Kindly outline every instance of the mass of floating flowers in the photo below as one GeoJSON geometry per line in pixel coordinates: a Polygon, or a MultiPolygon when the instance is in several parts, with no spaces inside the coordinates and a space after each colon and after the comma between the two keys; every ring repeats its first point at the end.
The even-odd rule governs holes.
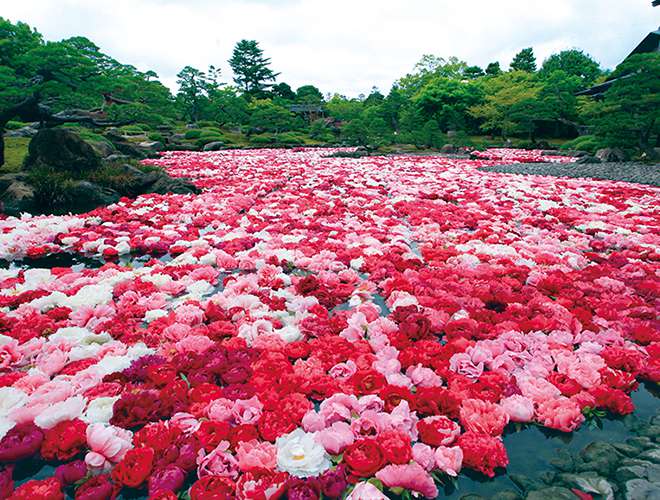
{"type": "Polygon", "coordinates": [[[235,498],[241,499],[386,498],[393,492],[435,498],[440,484],[468,468],[490,477],[509,463],[501,435],[508,425],[534,424],[569,433],[579,427],[594,408],[625,416],[635,410],[629,395],[641,381],[660,380],[658,320],[660,245],[659,188],[624,183],[488,173],[478,167],[517,161],[567,161],[530,151],[494,150],[472,160],[422,156],[330,158],[324,149],[168,153],[150,162],[193,180],[204,192],[199,195],[145,195],[80,215],[0,219],[0,259],[10,262],[0,272],[0,497],[16,499],[110,499],[127,492],[164,500],[186,491],[192,500],[235,498]],[[19,482],[13,473],[29,460],[53,465],[54,477],[19,482]],[[72,254],[88,261],[64,267],[39,267],[46,257],[72,254]]]}

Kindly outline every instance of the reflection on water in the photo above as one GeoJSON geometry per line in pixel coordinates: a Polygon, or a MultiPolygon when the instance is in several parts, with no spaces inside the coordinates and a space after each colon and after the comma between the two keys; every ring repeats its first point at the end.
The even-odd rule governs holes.
{"type": "Polygon", "coordinates": [[[602,429],[588,425],[586,421],[576,432],[564,433],[535,426],[529,426],[522,430],[505,433],[504,442],[509,458],[509,467],[492,479],[465,471],[460,474],[457,483],[458,489],[448,488],[440,494],[439,498],[458,499],[467,494],[477,494],[487,498],[502,490],[518,490],[509,475],[523,475],[537,480],[539,474],[552,469],[551,460],[557,457],[561,451],[577,452],[593,441],[621,442],[633,435],[629,427],[637,420],[646,420],[655,415],[660,408],[660,402],[657,385],[643,385],[631,395],[636,408],[634,413],[624,418],[607,418],[602,420],[602,429]]]}

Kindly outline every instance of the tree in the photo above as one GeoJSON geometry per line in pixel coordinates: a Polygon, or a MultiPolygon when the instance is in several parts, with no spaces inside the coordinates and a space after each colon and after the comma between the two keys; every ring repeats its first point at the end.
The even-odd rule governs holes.
{"type": "Polygon", "coordinates": [[[533,48],[529,47],[522,50],[516,54],[510,65],[511,70],[518,71],[523,71],[527,72],[532,73],[536,71],[536,58],[533,51],[533,48]]]}
{"type": "Polygon", "coordinates": [[[543,62],[540,72],[541,76],[546,76],[559,69],[568,75],[578,77],[584,87],[591,86],[602,73],[599,65],[592,57],[580,50],[576,49],[565,50],[551,56],[543,62]]]}
{"type": "Polygon", "coordinates": [[[502,73],[501,67],[499,62],[492,62],[487,65],[487,66],[485,70],[485,74],[489,76],[496,76],[502,73]]]}
{"type": "Polygon", "coordinates": [[[266,92],[272,85],[279,73],[274,73],[270,68],[270,58],[264,57],[263,51],[255,40],[241,40],[235,45],[232,56],[229,63],[234,74],[234,82],[244,93],[250,97],[261,97],[265,96],[266,92]]]}
{"type": "Polygon", "coordinates": [[[474,65],[476,66],[468,66],[464,71],[464,77],[468,79],[475,79],[481,77],[485,75],[484,71],[481,67],[474,65]]]}
{"type": "Polygon", "coordinates": [[[313,85],[305,85],[298,88],[296,92],[296,100],[301,103],[310,104],[320,104],[323,100],[323,95],[319,89],[313,85]]]}
{"type": "Polygon", "coordinates": [[[294,115],[287,109],[274,103],[268,99],[257,99],[252,102],[250,106],[250,124],[252,128],[268,132],[278,133],[291,130],[294,125],[294,115]]]}
{"type": "Polygon", "coordinates": [[[520,119],[528,124],[527,116],[523,113],[532,109],[531,102],[538,98],[541,88],[534,75],[523,71],[511,71],[494,77],[482,80],[480,84],[485,97],[483,102],[471,107],[469,112],[481,122],[480,128],[485,132],[493,134],[498,133],[505,137],[512,135],[519,134],[524,127],[519,126],[520,119]],[[517,115],[513,117],[511,111],[516,110],[517,115]]]}
{"type": "Polygon", "coordinates": [[[341,122],[349,121],[359,116],[363,108],[363,103],[356,99],[350,99],[336,94],[326,103],[326,108],[329,116],[341,122]]]}
{"type": "Polygon", "coordinates": [[[595,134],[613,146],[644,151],[659,144],[660,118],[658,111],[660,107],[660,53],[649,53],[632,55],[618,67],[611,77],[617,79],[605,93],[602,102],[597,104],[589,117],[595,125],[595,134]]]}
{"type": "Polygon", "coordinates": [[[203,106],[208,105],[209,99],[208,100],[209,93],[215,86],[215,80],[203,72],[190,66],[186,66],[177,75],[177,83],[179,86],[179,90],[177,94],[177,99],[180,103],[182,107],[184,116],[194,123],[200,118],[200,114],[203,106]]]}
{"type": "Polygon", "coordinates": [[[412,103],[416,105],[421,109],[426,120],[432,119],[436,120],[442,130],[458,129],[463,131],[469,127],[471,116],[468,112],[470,108],[480,103],[482,99],[481,89],[473,83],[468,83],[443,77],[438,77],[433,79],[418,92],[412,99],[412,103]]]}
{"type": "Polygon", "coordinates": [[[415,66],[413,72],[400,79],[396,84],[406,96],[410,97],[417,92],[432,79],[437,77],[441,77],[453,79],[462,79],[464,72],[468,65],[456,57],[452,56],[447,59],[428,54],[425,54],[415,66]]]}
{"type": "Polygon", "coordinates": [[[232,87],[225,87],[213,90],[209,95],[213,118],[222,126],[232,126],[237,127],[248,123],[250,118],[248,104],[245,98],[239,94],[236,88],[232,87]]]}
{"type": "Polygon", "coordinates": [[[294,101],[296,98],[296,94],[288,84],[283,82],[276,84],[272,86],[271,91],[274,96],[289,101],[294,101]]]}

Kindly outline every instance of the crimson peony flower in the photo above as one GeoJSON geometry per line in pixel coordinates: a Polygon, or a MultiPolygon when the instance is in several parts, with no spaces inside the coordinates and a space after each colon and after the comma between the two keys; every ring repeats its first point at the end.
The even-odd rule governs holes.
{"type": "Polygon", "coordinates": [[[108,474],[100,474],[102,475],[93,476],[76,489],[75,494],[75,500],[103,500],[116,498],[117,489],[110,480],[108,474]]]}
{"type": "Polygon", "coordinates": [[[132,488],[136,488],[146,481],[152,470],[154,458],[154,450],[150,448],[134,448],[127,451],[122,460],[112,469],[112,476],[113,480],[124,485],[132,488]]]}
{"type": "Polygon", "coordinates": [[[355,442],[344,450],[343,461],[347,468],[347,472],[355,478],[366,477],[372,476],[386,464],[386,459],[383,451],[378,443],[375,439],[367,438],[369,439],[361,439],[355,442]]]}
{"type": "Polygon", "coordinates": [[[509,463],[505,448],[500,438],[490,436],[486,434],[482,434],[471,432],[467,432],[458,437],[457,443],[463,452],[463,464],[464,466],[478,471],[491,478],[495,476],[495,468],[502,467],[506,467],[509,463]]]}
{"type": "Polygon", "coordinates": [[[44,440],[41,446],[41,455],[47,460],[57,460],[64,461],[69,459],[80,453],[85,447],[87,443],[86,436],[87,425],[82,421],[78,419],[62,421],[50,429],[46,430],[44,436],[44,440]]]}
{"type": "Polygon", "coordinates": [[[223,500],[235,498],[235,490],[236,486],[233,480],[226,477],[209,475],[200,479],[193,484],[189,492],[191,500],[223,500]]]}
{"type": "Polygon", "coordinates": [[[43,431],[33,423],[29,422],[28,423],[18,424],[8,431],[6,435],[0,441],[0,463],[7,463],[16,462],[35,455],[39,450],[43,441],[44,437],[43,431]]]}

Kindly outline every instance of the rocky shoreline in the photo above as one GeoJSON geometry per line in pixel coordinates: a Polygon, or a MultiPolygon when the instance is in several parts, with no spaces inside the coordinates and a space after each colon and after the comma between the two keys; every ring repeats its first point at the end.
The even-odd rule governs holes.
{"type": "Polygon", "coordinates": [[[491,172],[525,175],[535,175],[577,178],[588,178],[636,183],[656,186],[660,186],[660,164],[649,164],[630,162],[604,162],[602,163],[523,163],[485,167],[480,170],[491,172]]]}

